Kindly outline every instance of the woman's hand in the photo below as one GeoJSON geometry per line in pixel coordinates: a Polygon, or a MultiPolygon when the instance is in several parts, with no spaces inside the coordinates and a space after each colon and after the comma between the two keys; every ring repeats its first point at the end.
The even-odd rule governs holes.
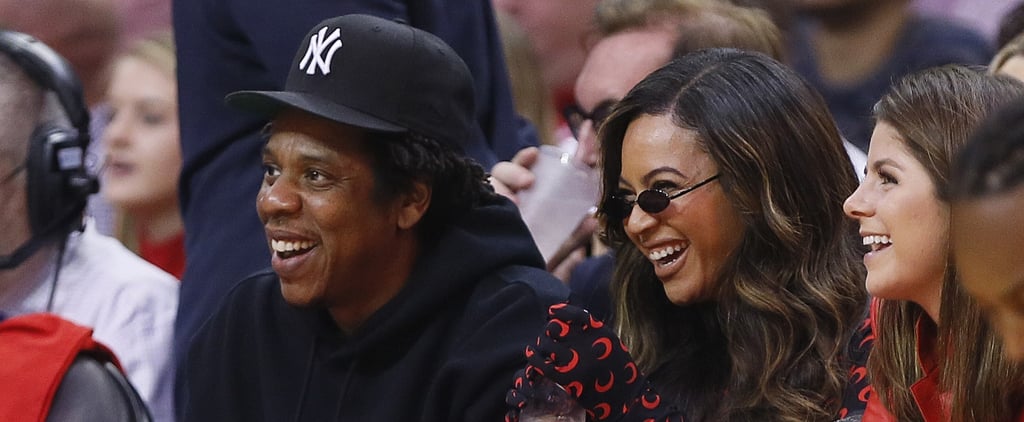
{"type": "Polygon", "coordinates": [[[528,365],[517,380],[517,388],[509,392],[509,405],[513,405],[517,397],[521,398],[537,377],[546,377],[557,383],[570,393],[587,412],[588,420],[599,421],[665,420],[682,421],[682,416],[671,406],[663,402],[659,394],[651,387],[614,331],[582,308],[563,303],[554,305],[549,309],[549,322],[536,344],[527,347],[526,354],[528,365]]]}

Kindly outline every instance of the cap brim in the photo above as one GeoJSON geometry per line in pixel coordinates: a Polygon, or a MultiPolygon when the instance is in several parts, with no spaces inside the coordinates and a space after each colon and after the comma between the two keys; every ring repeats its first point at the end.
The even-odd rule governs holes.
{"type": "Polygon", "coordinates": [[[238,109],[262,115],[270,118],[287,107],[296,108],[333,121],[375,131],[399,133],[409,131],[403,127],[352,108],[329,101],[310,94],[293,92],[277,91],[239,91],[228,94],[225,99],[227,104],[238,109]]]}

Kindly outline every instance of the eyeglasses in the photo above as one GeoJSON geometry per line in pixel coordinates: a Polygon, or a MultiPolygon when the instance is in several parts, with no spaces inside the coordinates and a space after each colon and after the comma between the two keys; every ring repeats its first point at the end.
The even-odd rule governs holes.
{"type": "Polygon", "coordinates": [[[671,195],[659,189],[648,189],[643,191],[633,199],[629,199],[630,195],[618,196],[620,195],[614,195],[607,199],[602,206],[602,211],[610,218],[617,220],[624,220],[630,216],[634,204],[638,205],[643,211],[649,214],[655,214],[664,211],[668,206],[672,200],[691,192],[702,186],[707,184],[719,177],[718,173],[688,188],[683,189],[671,195]]]}
{"type": "Polygon", "coordinates": [[[596,131],[610,115],[614,107],[617,102],[612,100],[606,100],[595,107],[593,111],[588,113],[575,104],[568,105],[562,110],[564,118],[572,134],[576,140],[581,140],[581,132],[583,125],[587,120],[591,121],[593,130],[596,131]]]}

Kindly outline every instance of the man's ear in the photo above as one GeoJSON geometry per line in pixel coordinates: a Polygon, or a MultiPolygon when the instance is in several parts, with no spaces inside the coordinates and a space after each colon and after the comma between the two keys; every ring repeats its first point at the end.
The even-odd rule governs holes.
{"type": "Polygon", "coordinates": [[[398,217],[397,222],[400,229],[410,229],[420,222],[429,207],[431,201],[432,189],[425,181],[415,181],[410,190],[401,197],[398,212],[398,217]]]}

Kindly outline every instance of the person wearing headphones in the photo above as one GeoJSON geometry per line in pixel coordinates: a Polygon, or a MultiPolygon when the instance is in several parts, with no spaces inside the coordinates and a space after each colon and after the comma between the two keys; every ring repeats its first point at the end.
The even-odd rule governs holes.
{"type": "Polygon", "coordinates": [[[89,143],[89,113],[83,102],[81,84],[65,60],[44,44],[26,34],[0,30],[0,117],[0,184],[0,218],[4,223],[0,235],[0,312],[10,317],[41,312],[52,313],[94,330],[94,337],[112,350],[157,421],[174,421],[172,402],[173,370],[170,350],[178,297],[178,284],[172,276],[145,262],[112,238],[101,235],[82,216],[87,200],[99,188],[95,176],[86,170],[84,156],[89,143]]]}

